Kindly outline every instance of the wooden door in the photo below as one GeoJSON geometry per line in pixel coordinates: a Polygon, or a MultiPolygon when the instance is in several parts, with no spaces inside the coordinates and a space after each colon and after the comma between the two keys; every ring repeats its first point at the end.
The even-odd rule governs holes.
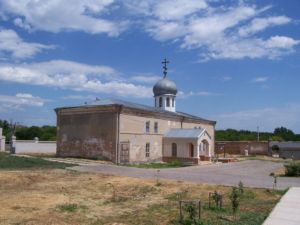
{"type": "Polygon", "coordinates": [[[120,163],[129,163],[129,157],[130,143],[128,142],[122,142],[124,143],[120,143],[120,151],[121,149],[120,156],[120,163]]]}

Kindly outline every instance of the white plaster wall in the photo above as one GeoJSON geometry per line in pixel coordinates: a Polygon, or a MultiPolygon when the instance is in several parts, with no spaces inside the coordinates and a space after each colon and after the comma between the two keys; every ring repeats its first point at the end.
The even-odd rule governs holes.
{"type": "Polygon", "coordinates": [[[177,145],[177,157],[182,158],[190,158],[189,145],[189,143],[192,143],[194,146],[194,158],[197,158],[197,139],[184,139],[174,138],[176,139],[170,138],[164,138],[163,143],[164,146],[163,151],[163,156],[170,157],[172,157],[172,143],[176,143],[177,145]]]}
{"type": "Polygon", "coordinates": [[[2,128],[0,128],[0,151],[3,151],[1,152],[5,151],[5,136],[2,136],[2,128]]]}
{"type": "Polygon", "coordinates": [[[154,105],[159,108],[159,98],[162,97],[162,106],[161,108],[165,110],[175,112],[176,110],[176,96],[172,95],[169,95],[165,94],[167,95],[163,95],[157,96],[155,97],[156,101],[154,105]],[[170,100],[170,105],[168,108],[167,103],[167,98],[171,99],[170,100]],[[173,108],[172,101],[174,98],[174,106],[173,108]]]}
{"type": "Polygon", "coordinates": [[[1,152],[5,151],[5,140],[6,140],[5,136],[0,136],[0,151],[3,151],[1,152]]]}
{"type": "Polygon", "coordinates": [[[213,147],[214,147],[213,142],[213,140],[205,133],[198,139],[197,148],[199,155],[203,155],[211,157],[212,156],[214,156],[214,152],[213,147]],[[208,150],[206,151],[200,150],[200,143],[202,146],[202,141],[205,140],[208,142],[209,146],[208,150]]]}
{"type": "Polygon", "coordinates": [[[16,146],[15,153],[18,154],[56,154],[56,142],[54,141],[43,141],[37,142],[33,141],[17,140],[16,142],[16,146]]]}

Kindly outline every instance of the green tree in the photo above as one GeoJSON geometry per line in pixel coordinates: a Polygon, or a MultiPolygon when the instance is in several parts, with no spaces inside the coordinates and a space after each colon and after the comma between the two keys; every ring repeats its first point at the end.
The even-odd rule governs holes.
{"type": "Polygon", "coordinates": [[[275,128],[274,133],[274,135],[280,137],[285,141],[293,141],[296,137],[293,131],[288,129],[284,127],[278,127],[280,128],[275,128]]]}

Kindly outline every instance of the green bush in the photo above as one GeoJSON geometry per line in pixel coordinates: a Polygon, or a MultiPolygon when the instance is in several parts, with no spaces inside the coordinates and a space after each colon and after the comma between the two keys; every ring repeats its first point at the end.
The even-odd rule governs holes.
{"type": "Polygon", "coordinates": [[[285,176],[289,176],[296,177],[300,176],[300,163],[292,162],[289,164],[285,165],[285,176]]]}
{"type": "Polygon", "coordinates": [[[182,167],[183,165],[181,161],[177,160],[172,160],[174,161],[169,162],[170,167],[182,167]]]}
{"type": "Polygon", "coordinates": [[[232,191],[230,195],[230,198],[232,207],[233,213],[236,213],[238,209],[240,202],[240,194],[238,190],[238,188],[234,187],[233,186],[232,191]]]}
{"type": "Polygon", "coordinates": [[[79,208],[80,207],[76,204],[60,204],[62,205],[58,205],[57,207],[60,211],[67,212],[74,212],[78,210],[79,208]]]}

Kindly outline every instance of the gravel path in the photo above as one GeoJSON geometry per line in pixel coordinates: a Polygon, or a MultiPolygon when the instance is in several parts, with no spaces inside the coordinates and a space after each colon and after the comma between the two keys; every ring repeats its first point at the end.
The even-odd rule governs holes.
{"type": "MultiPolygon", "coordinates": [[[[237,185],[241,180],[246,187],[273,188],[273,178],[268,174],[278,169],[282,168],[283,164],[268,161],[254,160],[250,160],[246,161],[224,164],[219,164],[195,166],[179,168],[164,169],[160,169],[159,176],[160,178],[191,182],[224,185],[230,186],[237,185]]],[[[157,169],[144,169],[131,167],[112,165],[98,164],[100,165],[80,165],[69,169],[86,172],[91,172],[139,178],[156,179],[157,169]]],[[[281,177],[277,179],[277,187],[281,189],[294,186],[300,187],[300,178],[293,178],[281,177]]]]}

